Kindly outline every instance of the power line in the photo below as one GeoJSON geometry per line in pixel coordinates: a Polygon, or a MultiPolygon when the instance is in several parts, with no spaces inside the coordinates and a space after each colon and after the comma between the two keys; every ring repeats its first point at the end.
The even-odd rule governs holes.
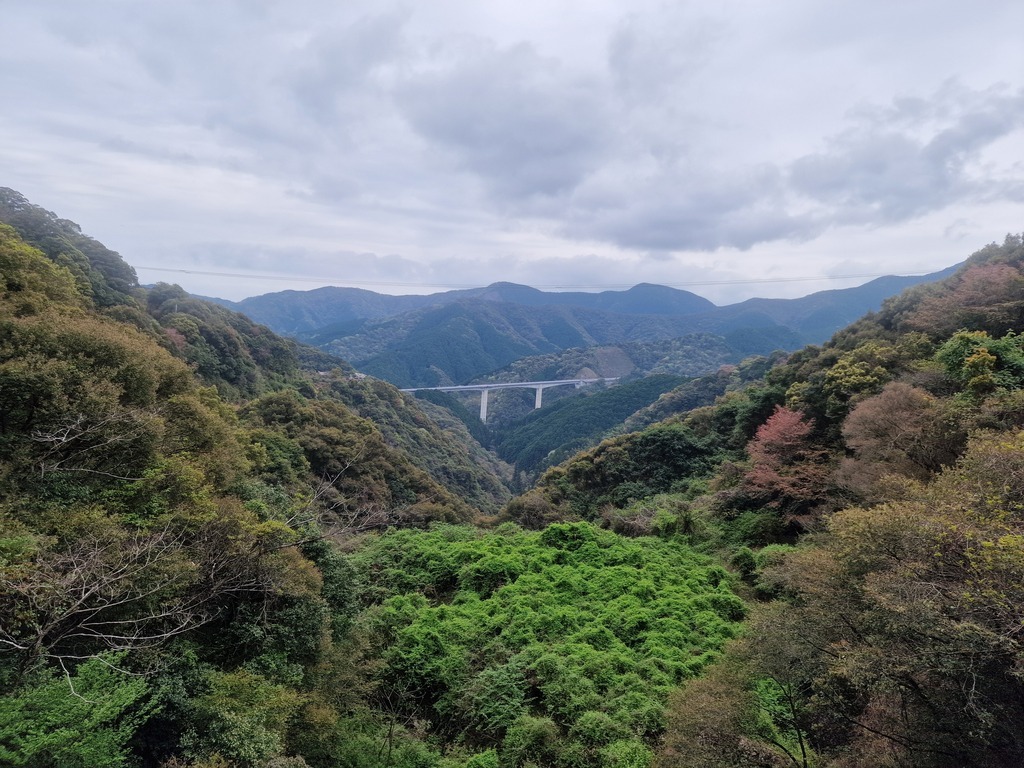
{"type": "MultiPolygon", "coordinates": [[[[875,273],[826,276],[816,276],[690,281],[662,285],[666,287],[675,288],[728,285],[784,283],[876,278],[894,275],[891,273],[875,273]]],[[[307,277],[167,268],[138,265],[134,269],[156,272],[282,282],[333,284],[339,282],[336,278],[311,276],[307,277]]],[[[468,289],[483,287],[478,284],[386,281],[344,280],[345,285],[387,287],[468,289]]],[[[544,290],[592,290],[630,288],[633,284],[600,284],[599,285],[567,284],[532,285],[533,288],[544,290]]],[[[904,276],[921,276],[929,273],[912,273],[904,276]]]]}

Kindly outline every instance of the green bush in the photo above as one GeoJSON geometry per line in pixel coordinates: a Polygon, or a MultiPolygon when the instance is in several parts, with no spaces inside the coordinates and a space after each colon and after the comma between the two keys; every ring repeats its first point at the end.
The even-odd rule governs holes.
{"type": "Polygon", "coordinates": [[[743,602],[729,591],[730,573],[675,539],[622,537],[587,523],[559,523],[535,533],[507,525],[492,533],[444,525],[428,531],[391,532],[368,541],[364,548],[348,557],[365,611],[355,622],[372,630],[383,666],[378,676],[387,690],[399,692],[401,716],[418,720],[442,749],[460,745],[495,749],[502,765],[551,764],[567,765],[628,764],[627,755],[638,754],[629,738],[654,745],[663,727],[663,706],[670,690],[709,664],[746,614],[743,602]],[[597,752],[611,748],[606,761],[597,752]]]}
{"type": "Polygon", "coordinates": [[[148,687],[145,679],[121,671],[116,667],[123,658],[122,654],[85,662],[68,679],[49,675],[34,685],[0,698],[0,764],[16,767],[57,766],[64,768],[114,768],[128,764],[127,743],[135,731],[151,715],[151,707],[145,705],[148,687]]]}
{"type": "Polygon", "coordinates": [[[645,744],[634,739],[616,741],[601,751],[602,765],[606,768],[648,768],[653,758],[653,753],[645,744]]]}

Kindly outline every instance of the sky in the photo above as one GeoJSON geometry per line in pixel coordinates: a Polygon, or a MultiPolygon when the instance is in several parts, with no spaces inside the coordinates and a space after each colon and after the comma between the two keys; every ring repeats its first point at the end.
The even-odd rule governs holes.
{"type": "Polygon", "coordinates": [[[872,276],[935,272],[1024,227],[1024,4],[1018,0],[728,0],[693,2],[582,0],[91,0],[87,3],[0,0],[0,182],[81,227],[134,265],[142,283],[176,282],[195,294],[235,299],[281,290],[340,284],[388,293],[423,293],[509,281],[551,290],[618,290],[644,281],[685,288],[722,304],[754,296],[790,297],[863,283],[872,276]]]}

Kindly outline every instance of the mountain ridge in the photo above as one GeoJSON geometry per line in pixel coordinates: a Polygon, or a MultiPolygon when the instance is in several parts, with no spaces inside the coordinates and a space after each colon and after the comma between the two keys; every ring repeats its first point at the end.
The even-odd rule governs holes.
{"type": "MultiPolygon", "coordinates": [[[[432,306],[471,300],[532,306],[570,306],[624,314],[681,316],[721,313],[735,315],[751,310],[761,311],[774,318],[798,318],[824,303],[845,302],[846,297],[858,297],[853,303],[877,303],[911,285],[938,280],[951,274],[960,265],[954,265],[938,271],[918,276],[885,275],[856,287],[818,291],[796,299],[754,298],[730,304],[718,305],[690,291],[652,283],[639,283],[627,289],[595,292],[569,291],[547,291],[512,282],[496,282],[483,287],[424,294],[389,295],[359,288],[327,286],[305,291],[289,289],[233,301],[212,297],[202,297],[244,313],[281,333],[295,335],[354,320],[377,320],[432,306]]],[[[861,312],[847,322],[860,318],[861,312]]]]}
{"type": "Polygon", "coordinates": [[[689,314],[710,309],[715,306],[712,302],[688,291],[643,282],[623,291],[612,290],[593,293],[575,291],[563,292],[548,292],[526,285],[507,282],[497,282],[478,288],[454,290],[422,295],[391,295],[358,288],[327,286],[308,291],[286,290],[247,298],[237,302],[212,297],[208,299],[246,314],[286,334],[298,334],[357,319],[380,319],[427,307],[452,303],[468,299],[531,306],[563,305],[633,314],[689,314]],[[644,303],[655,299],[655,311],[643,311],[644,303]]]}
{"type": "Polygon", "coordinates": [[[822,342],[842,327],[880,306],[883,300],[913,285],[935,281],[950,274],[956,267],[922,276],[886,276],[853,288],[819,291],[797,299],[752,299],[721,307],[688,291],[643,282],[628,289],[594,293],[546,291],[511,283],[418,296],[390,296],[356,288],[331,288],[273,293],[226,305],[284,334],[291,335],[352,362],[360,370],[400,386],[434,386],[468,382],[525,357],[551,354],[570,349],[638,342],[658,342],[695,334],[717,336],[735,353],[724,362],[738,362],[742,357],[822,342]]]}

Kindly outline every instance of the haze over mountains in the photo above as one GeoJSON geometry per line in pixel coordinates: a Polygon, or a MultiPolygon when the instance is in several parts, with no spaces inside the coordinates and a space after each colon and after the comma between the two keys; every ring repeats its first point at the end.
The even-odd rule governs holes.
{"type": "MultiPolygon", "coordinates": [[[[704,372],[724,362],[738,362],[742,357],[822,342],[834,332],[881,305],[882,300],[910,286],[941,279],[954,271],[955,266],[927,276],[881,277],[859,287],[817,292],[798,299],[755,299],[720,307],[689,291],[644,283],[623,291],[585,292],[549,292],[511,283],[496,283],[483,288],[418,295],[392,296],[361,289],[328,287],[309,291],[285,291],[248,298],[240,302],[217,301],[277,331],[301,339],[352,362],[359,370],[402,386],[435,386],[466,382],[525,358],[578,348],[659,343],[689,337],[693,349],[719,348],[725,351],[710,360],[702,360],[696,367],[660,364],[660,369],[688,376],[704,372]]],[[[638,368],[641,373],[659,368],[659,361],[638,368]]]]}

